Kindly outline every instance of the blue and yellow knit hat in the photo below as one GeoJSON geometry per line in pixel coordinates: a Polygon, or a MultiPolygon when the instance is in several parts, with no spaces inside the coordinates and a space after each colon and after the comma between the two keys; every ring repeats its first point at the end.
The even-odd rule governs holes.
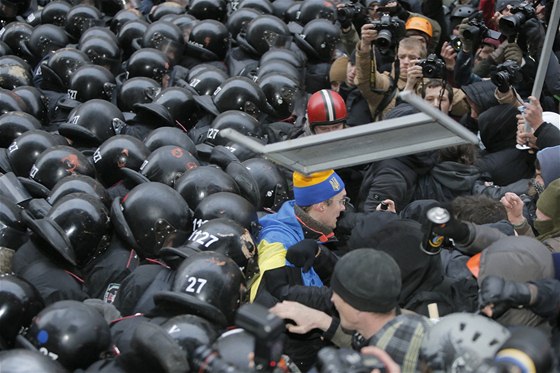
{"type": "Polygon", "coordinates": [[[296,204],[300,206],[308,206],[325,201],[341,192],[345,187],[344,183],[341,178],[337,175],[333,169],[314,173],[307,176],[296,171],[293,174],[293,187],[296,204]]]}

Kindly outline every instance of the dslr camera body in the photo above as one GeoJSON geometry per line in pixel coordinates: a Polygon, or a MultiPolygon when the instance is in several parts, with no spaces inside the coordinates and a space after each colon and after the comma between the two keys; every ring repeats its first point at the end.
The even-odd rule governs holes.
{"type": "Polygon", "coordinates": [[[444,78],[445,66],[445,62],[432,53],[427,58],[419,60],[417,64],[422,67],[422,72],[424,77],[432,79],[437,78],[444,78]]]}
{"type": "Polygon", "coordinates": [[[353,19],[367,16],[367,9],[357,0],[347,0],[343,2],[344,6],[337,9],[337,14],[338,20],[342,23],[353,20],[353,19]]]}
{"type": "Polygon", "coordinates": [[[528,20],[535,17],[536,13],[534,7],[528,2],[525,1],[521,3],[510,9],[511,15],[500,18],[499,23],[499,28],[502,33],[507,36],[513,36],[517,35],[520,31],[522,25],[528,20]]]}
{"type": "Polygon", "coordinates": [[[382,48],[387,48],[391,46],[394,40],[398,40],[404,33],[404,22],[396,16],[391,16],[386,13],[381,16],[379,20],[372,20],[371,24],[374,30],[378,31],[378,36],[375,42],[378,47],[382,48]]]}
{"type": "Polygon", "coordinates": [[[482,19],[482,12],[478,11],[469,16],[468,26],[463,32],[463,37],[465,40],[469,40],[476,44],[480,43],[483,39],[488,38],[499,40],[501,36],[501,33],[490,29],[485,25],[482,19]]]}
{"type": "Polygon", "coordinates": [[[224,360],[219,353],[210,346],[201,345],[197,347],[191,359],[192,363],[193,371],[213,373],[232,372],[242,373],[267,372],[278,372],[278,362],[281,358],[283,349],[285,325],[284,321],[268,311],[267,307],[254,303],[247,303],[239,308],[236,315],[235,324],[246,331],[254,337],[254,368],[250,369],[243,369],[224,360]]]}
{"type": "Polygon", "coordinates": [[[374,369],[379,369],[382,373],[386,372],[384,364],[374,356],[370,355],[361,354],[353,350],[345,348],[337,349],[333,347],[325,347],[320,350],[318,354],[318,370],[322,373],[338,373],[342,372],[349,373],[369,373],[374,369]]]}
{"type": "Polygon", "coordinates": [[[491,74],[491,80],[493,84],[497,86],[498,90],[504,93],[508,91],[510,86],[519,83],[523,80],[523,76],[517,63],[511,60],[508,60],[503,63],[497,66],[496,71],[491,74]]]}

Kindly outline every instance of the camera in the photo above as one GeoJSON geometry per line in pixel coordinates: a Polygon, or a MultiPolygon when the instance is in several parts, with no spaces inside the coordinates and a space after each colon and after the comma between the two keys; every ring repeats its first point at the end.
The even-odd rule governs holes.
{"type": "Polygon", "coordinates": [[[450,44],[455,51],[457,53],[459,53],[461,51],[462,47],[462,42],[459,36],[455,35],[452,35],[450,38],[450,44]]]}
{"type": "Polygon", "coordinates": [[[484,39],[489,38],[499,40],[501,36],[501,33],[490,29],[485,25],[482,19],[482,12],[478,11],[469,16],[468,27],[464,30],[462,35],[465,40],[469,40],[478,43],[484,39]]]}
{"type": "Polygon", "coordinates": [[[204,345],[197,347],[191,359],[193,371],[218,373],[225,372],[274,372],[281,358],[283,347],[285,325],[283,320],[268,311],[266,307],[255,303],[251,304],[247,303],[240,307],[236,315],[235,325],[243,329],[254,338],[254,345],[252,348],[254,355],[254,368],[245,368],[239,367],[223,358],[217,350],[204,345]]]}
{"type": "Polygon", "coordinates": [[[391,46],[393,42],[394,37],[396,41],[404,32],[404,22],[397,17],[392,17],[388,14],[383,14],[379,20],[372,20],[371,23],[374,29],[378,31],[378,36],[375,43],[381,48],[387,48],[391,46]]]}
{"type": "Polygon", "coordinates": [[[374,356],[371,355],[361,354],[353,350],[347,349],[346,348],[338,349],[331,347],[324,347],[318,353],[318,370],[322,373],[338,373],[342,372],[349,373],[369,373],[374,369],[378,369],[382,372],[386,371],[384,364],[374,356]]]}
{"type": "Polygon", "coordinates": [[[337,9],[337,15],[339,22],[344,23],[352,20],[358,17],[365,17],[367,14],[367,9],[360,3],[356,0],[344,1],[344,6],[337,9]]]}
{"type": "Polygon", "coordinates": [[[501,92],[507,92],[510,86],[519,83],[523,80],[519,65],[515,61],[508,60],[503,63],[497,66],[496,71],[491,74],[491,80],[494,85],[496,85],[501,92]]]}
{"type": "Polygon", "coordinates": [[[445,65],[444,61],[436,56],[435,54],[430,54],[427,58],[420,60],[417,64],[422,67],[422,72],[424,77],[429,78],[444,78],[445,65]]]}
{"type": "Polygon", "coordinates": [[[499,28],[502,33],[507,36],[514,36],[519,32],[520,28],[527,20],[535,17],[535,10],[533,6],[527,2],[522,2],[522,3],[510,9],[511,15],[500,18],[499,23],[499,28]]]}
{"type": "Polygon", "coordinates": [[[193,371],[204,372],[220,373],[251,372],[248,370],[244,371],[237,366],[223,360],[215,350],[208,346],[202,345],[196,348],[191,359],[193,371]]]}

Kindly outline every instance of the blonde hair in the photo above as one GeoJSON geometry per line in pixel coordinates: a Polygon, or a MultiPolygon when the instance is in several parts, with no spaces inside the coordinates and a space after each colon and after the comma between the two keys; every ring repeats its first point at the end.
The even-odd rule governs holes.
{"type": "Polygon", "coordinates": [[[419,54],[418,52],[420,58],[425,58],[427,55],[427,51],[426,46],[422,43],[420,43],[417,39],[410,37],[406,37],[402,39],[401,39],[399,43],[399,48],[414,49],[418,50],[419,54]]]}

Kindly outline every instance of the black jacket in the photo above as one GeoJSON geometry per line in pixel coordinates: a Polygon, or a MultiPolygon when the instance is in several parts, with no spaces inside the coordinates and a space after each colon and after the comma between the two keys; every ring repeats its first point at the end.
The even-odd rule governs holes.
{"type": "Polygon", "coordinates": [[[82,301],[88,298],[84,285],[84,280],[77,270],[72,268],[56,258],[52,258],[40,250],[40,247],[46,246],[33,234],[29,240],[17,250],[12,259],[12,269],[16,275],[30,282],[39,292],[44,300],[46,305],[62,300],[73,300],[82,301]]]}

